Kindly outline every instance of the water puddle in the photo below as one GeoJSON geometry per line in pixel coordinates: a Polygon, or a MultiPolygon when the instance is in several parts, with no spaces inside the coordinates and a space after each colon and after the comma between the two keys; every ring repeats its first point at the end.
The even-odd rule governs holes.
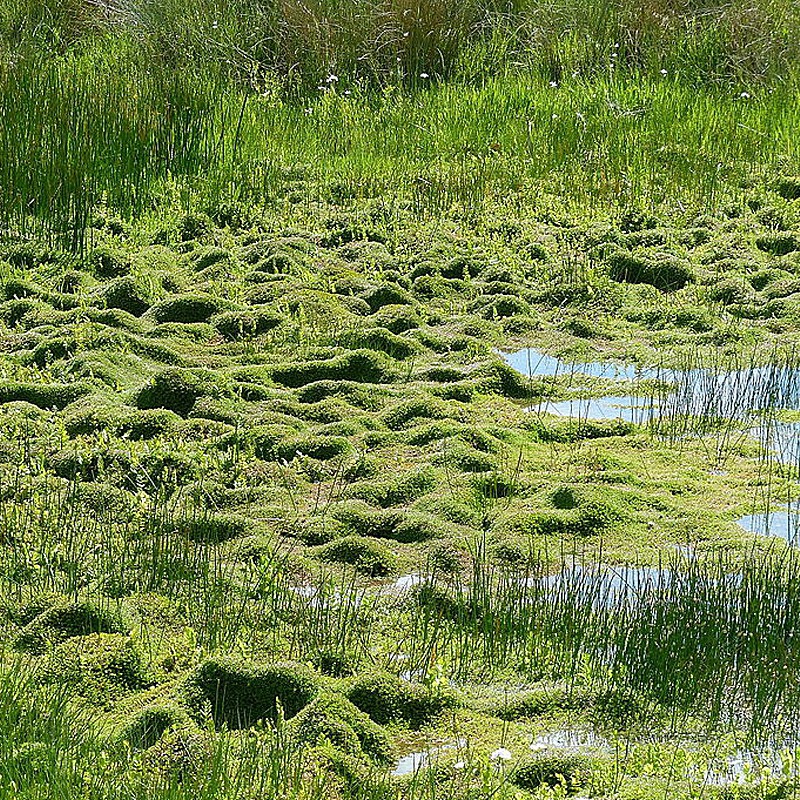
{"type": "Polygon", "coordinates": [[[746,531],[755,535],[778,537],[794,545],[800,544],[800,511],[796,503],[792,508],[781,510],[775,510],[743,516],[737,520],[737,524],[746,531]]]}
{"type": "Polygon", "coordinates": [[[556,402],[547,401],[528,410],[557,416],[596,421],[603,420],[621,420],[637,424],[644,424],[651,421],[659,416],[660,412],[658,405],[648,400],[631,396],[607,396],[596,398],[582,398],[556,402]]]}
{"type": "Polygon", "coordinates": [[[560,602],[569,603],[576,597],[591,598],[594,606],[600,608],[609,608],[635,602],[644,595],[660,591],[668,587],[673,578],[672,572],[663,568],[640,566],[616,566],[612,567],[595,565],[587,567],[576,565],[557,573],[539,578],[530,578],[525,581],[528,588],[543,588],[550,598],[560,602]]]}
{"type": "Polygon", "coordinates": [[[425,580],[423,576],[417,573],[410,574],[401,576],[394,581],[387,589],[393,592],[405,592],[420,584],[425,580]]]}
{"type": "Polygon", "coordinates": [[[583,730],[566,728],[557,730],[549,731],[534,738],[530,745],[530,749],[534,752],[554,749],[559,750],[580,753],[610,749],[609,741],[590,730],[583,730]]]}
{"type": "Polygon", "coordinates": [[[724,786],[732,784],[750,784],[759,782],[764,776],[764,772],[773,777],[789,774],[797,775],[797,768],[795,764],[796,746],[791,744],[780,750],[772,748],[757,750],[740,749],[727,758],[715,760],[706,771],[703,783],[713,786],[724,786]]]}
{"type": "Polygon", "coordinates": [[[530,378],[539,377],[579,376],[615,380],[640,380],[657,378],[657,370],[636,365],[597,361],[593,362],[569,362],[544,353],[533,348],[525,348],[513,353],[499,353],[512,368],[530,378]]]}
{"type": "Polygon", "coordinates": [[[596,361],[584,363],[559,359],[532,348],[526,348],[514,353],[500,353],[507,363],[522,374],[530,378],[541,377],[602,378],[620,381],[651,381],[666,388],[657,391],[651,386],[639,395],[597,398],[585,401],[570,401],[578,405],[572,410],[566,403],[551,403],[555,413],[565,416],[582,416],[591,419],[627,418],[616,409],[641,409],[636,414],[629,412],[634,421],[652,419],[659,416],[670,417],[692,416],[713,419],[749,419],[757,412],[781,409],[800,410],[800,369],[784,364],[777,364],[730,370],[699,368],[680,370],[596,361]],[[587,413],[581,414],[581,402],[588,402],[587,413]]]}
{"type": "Polygon", "coordinates": [[[393,776],[401,776],[415,773],[417,771],[427,763],[431,751],[420,751],[401,757],[391,774],[393,776]]]}
{"type": "Polygon", "coordinates": [[[800,422],[789,422],[774,420],[768,424],[752,428],[748,433],[759,442],[763,450],[770,452],[775,460],[782,464],[793,465],[800,465],[800,422]]]}
{"type": "Polygon", "coordinates": [[[400,758],[390,775],[395,776],[401,776],[413,774],[430,763],[435,760],[438,754],[444,752],[465,746],[465,740],[457,740],[459,741],[444,744],[408,754],[400,758]]]}

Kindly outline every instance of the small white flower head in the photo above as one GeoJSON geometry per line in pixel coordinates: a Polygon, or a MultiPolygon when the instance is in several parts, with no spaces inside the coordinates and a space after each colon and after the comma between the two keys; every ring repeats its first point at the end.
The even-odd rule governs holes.
{"type": "Polygon", "coordinates": [[[512,756],[511,752],[507,749],[503,747],[497,749],[490,754],[490,760],[494,762],[504,762],[510,760],[512,756]]]}
{"type": "Polygon", "coordinates": [[[660,72],[660,73],[662,76],[666,76],[668,73],[669,72],[665,69],[661,69],[660,72]]]}
{"type": "Polygon", "coordinates": [[[534,742],[529,745],[529,749],[533,752],[539,752],[547,749],[547,745],[541,742],[534,742]]]}
{"type": "Polygon", "coordinates": [[[304,113],[307,115],[311,115],[313,113],[313,109],[310,107],[308,107],[304,109],[304,113]]]}
{"type": "Polygon", "coordinates": [[[330,84],[338,82],[339,78],[334,73],[333,75],[332,73],[327,76],[326,81],[327,84],[330,84]]]}
{"type": "Polygon", "coordinates": [[[426,72],[422,72],[419,77],[422,79],[427,79],[431,76],[426,72]]]}
{"type": "Polygon", "coordinates": [[[351,90],[346,90],[342,93],[346,96],[351,96],[352,94],[351,90]]]}
{"type": "Polygon", "coordinates": [[[751,97],[750,93],[749,93],[745,91],[741,92],[740,97],[742,99],[750,99],[751,97]]]}
{"type": "Polygon", "coordinates": [[[465,761],[461,760],[460,760],[453,764],[453,769],[458,770],[464,770],[466,766],[466,765],[465,761]]]}
{"type": "Polygon", "coordinates": [[[219,25],[218,21],[216,20],[214,20],[212,24],[212,29],[218,29],[219,25]]]}
{"type": "Polygon", "coordinates": [[[554,80],[552,80],[549,82],[549,86],[552,88],[556,88],[559,86],[558,81],[554,80]]]}

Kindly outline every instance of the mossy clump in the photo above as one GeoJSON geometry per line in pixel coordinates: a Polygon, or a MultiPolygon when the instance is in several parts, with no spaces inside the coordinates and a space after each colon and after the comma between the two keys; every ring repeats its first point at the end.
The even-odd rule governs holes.
{"type": "Polygon", "coordinates": [[[50,645],[55,645],[68,639],[102,633],[110,634],[123,632],[123,627],[118,614],[89,601],[68,602],[64,601],[49,607],[25,625],[14,641],[14,646],[17,650],[35,653],[43,652],[50,645]]]}
{"type": "Polygon", "coordinates": [[[419,328],[422,323],[422,319],[419,313],[413,308],[407,305],[385,305],[372,315],[372,320],[375,325],[387,329],[395,334],[401,334],[419,328]]]}
{"type": "Polygon", "coordinates": [[[785,199],[790,200],[800,199],[800,176],[786,176],[778,181],[775,187],[776,192],[785,199]]]}
{"type": "Polygon", "coordinates": [[[356,350],[330,359],[289,364],[275,368],[272,373],[273,379],[278,383],[287,387],[296,388],[318,381],[331,380],[355,381],[361,383],[383,383],[390,382],[396,377],[390,362],[385,355],[368,350],[356,350]]]}
{"type": "Polygon", "coordinates": [[[290,734],[300,743],[307,746],[314,746],[320,744],[323,738],[342,751],[356,757],[365,754],[375,761],[384,764],[389,762],[392,756],[392,748],[388,736],[378,724],[344,697],[327,693],[320,695],[295,716],[289,724],[290,734]]]}
{"type": "Polygon", "coordinates": [[[781,232],[773,232],[761,236],[756,239],[756,245],[758,249],[771,255],[778,256],[782,256],[797,251],[800,247],[800,237],[793,233],[781,232]]]}
{"type": "Polygon", "coordinates": [[[619,249],[613,251],[605,258],[611,279],[619,282],[651,285],[663,292],[672,292],[681,289],[694,279],[693,271],[687,264],[668,254],[642,255],[619,249]]]}
{"type": "Polygon", "coordinates": [[[55,409],[62,410],[71,403],[91,392],[91,387],[83,383],[55,384],[50,384],[19,382],[1,382],[0,387],[0,405],[20,401],[29,403],[45,410],[55,409]]]}
{"type": "Polygon", "coordinates": [[[137,407],[144,410],[148,409],[163,408],[174,412],[182,417],[186,417],[194,406],[198,398],[209,393],[209,376],[195,371],[177,368],[168,368],[154,375],[138,392],[136,398],[137,407]]]}
{"type": "Polygon", "coordinates": [[[717,281],[708,288],[708,297],[711,301],[720,303],[727,306],[745,302],[752,296],[752,289],[743,278],[728,277],[717,281]]]}
{"type": "Polygon", "coordinates": [[[240,538],[246,534],[249,526],[247,518],[236,514],[211,512],[202,515],[179,518],[173,521],[170,526],[174,532],[193,541],[211,544],[216,544],[240,538]]]}
{"type": "Polygon", "coordinates": [[[575,691],[568,691],[564,686],[554,685],[548,685],[510,695],[505,693],[494,701],[488,702],[483,710],[503,720],[510,721],[539,717],[543,715],[566,710],[585,708],[590,702],[585,692],[575,691]]]}
{"type": "Polygon", "coordinates": [[[385,508],[397,505],[406,504],[434,490],[437,484],[436,471],[428,466],[407,472],[400,476],[358,483],[354,485],[349,493],[351,497],[364,500],[372,504],[385,508]]]}
{"type": "Polygon", "coordinates": [[[410,427],[420,421],[425,421],[451,419],[461,420],[463,416],[462,410],[458,407],[441,399],[428,394],[423,394],[411,399],[402,401],[385,412],[383,419],[386,426],[392,430],[402,430],[410,427]]]}
{"type": "Polygon", "coordinates": [[[626,436],[632,433],[635,425],[622,419],[604,420],[580,420],[564,419],[543,421],[532,417],[527,423],[526,427],[534,434],[539,441],[548,442],[568,443],[620,436],[626,436]]]}
{"type": "Polygon", "coordinates": [[[374,577],[387,575],[394,571],[396,564],[396,559],[388,548],[372,539],[359,536],[347,536],[331,542],[321,547],[317,555],[324,561],[351,564],[359,571],[374,577]]]}
{"type": "Polygon", "coordinates": [[[375,509],[364,503],[350,502],[337,507],[330,513],[346,529],[362,536],[389,539],[405,543],[424,541],[434,538],[439,534],[440,528],[434,517],[424,514],[394,510],[375,509]]]}
{"type": "Polygon", "coordinates": [[[248,728],[262,719],[277,719],[279,706],[286,719],[293,717],[312,701],[318,690],[318,680],[308,668],[294,663],[260,664],[246,662],[230,656],[208,658],[196,668],[186,681],[186,695],[190,705],[200,711],[208,708],[216,725],[225,725],[230,729],[248,728]]]}
{"type": "Polygon", "coordinates": [[[529,303],[524,299],[512,294],[498,294],[494,295],[486,295],[471,303],[470,310],[477,312],[483,318],[489,320],[497,320],[520,316],[526,317],[532,315],[532,309],[529,303]]]}
{"type": "Polygon", "coordinates": [[[132,440],[148,440],[169,434],[177,430],[181,422],[181,418],[173,411],[160,408],[133,411],[123,416],[115,427],[115,431],[118,436],[132,440]]]}
{"type": "Polygon", "coordinates": [[[480,388],[485,391],[514,399],[530,399],[535,392],[530,379],[504,362],[497,361],[479,370],[476,375],[480,382],[480,388]]]}
{"type": "Polygon", "coordinates": [[[199,247],[189,254],[188,260],[192,267],[196,272],[200,272],[213,266],[229,260],[231,255],[228,250],[212,245],[199,247]]]}
{"type": "Polygon", "coordinates": [[[75,353],[78,348],[78,344],[74,336],[68,335],[57,335],[59,336],[48,337],[38,343],[34,349],[30,360],[39,367],[43,368],[57,361],[69,358],[75,353]]]}
{"type": "Polygon", "coordinates": [[[290,461],[296,457],[301,456],[309,457],[321,461],[327,461],[344,457],[353,452],[353,445],[343,436],[324,435],[295,437],[277,443],[274,450],[275,457],[280,460],[290,461]]]}
{"type": "Polygon", "coordinates": [[[206,322],[214,315],[222,311],[227,304],[221,299],[209,295],[195,294],[186,294],[161,301],[152,307],[149,313],[158,323],[191,323],[206,322]]]}
{"type": "Polygon", "coordinates": [[[403,360],[419,352],[414,342],[397,335],[385,328],[379,327],[370,327],[350,330],[343,333],[340,340],[342,345],[356,349],[361,348],[383,352],[393,358],[403,360]]]}
{"type": "Polygon", "coordinates": [[[446,469],[455,469],[467,473],[497,472],[497,462],[493,457],[477,449],[460,438],[454,437],[446,441],[442,452],[435,457],[434,462],[442,466],[446,469]]]}
{"type": "Polygon", "coordinates": [[[386,724],[392,722],[402,722],[412,727],[420,727],[446,708],[454,706],[454,697],[447,691],[435,691],[419,685],[411,683],[389,673],[377,671],[357,677],[347,689],[346,694],[349,700],[378,724],[386,724]]]}
{"type": "Polygon", "coordinates": [[[122,728],[118,735],[118,741],[125,743],[135,750],[141,750],[149,748],[155,745],[167,730],[180,726],[186,726],[190,721],[189,716],[185,709],[176,703],[162,702],[147,706],[134,713],[122,728]]]}
{"type": "Polygon", "coordinates": [[[389,283],[384,283],[365,293],[362,298],[369,306],[372,313],[376,312],[380,309],[386,306],[407,305],[412,305],[414,301],[412,297],[407,291],[389,283]]]}
{"type": "Polygon", "coordinates": [[[106,307],[110,309],[117,309],[125,311],[136,317],[143,315],[150,307],[152,303],[151,293],[134,278],[130,276],[124,276],[109,283],[103,288],[102,298],[106,307]]]}
{"type": "Polygon", "coordinates": [[[228,341],[237,341],[266,333],[276,328],[283,322],[284,318],[273,309],[255,307],[251,309],[228,311],[214,315],[210,320],[218,332],[228,341]]]}
{"type": "Polygon", "coordinates": [[[554,751],[536,754],[515,768],[511,777],[512,782],[521,788],[533,791],[545,786],[552,788],[563,786],[569,792],[577,790],[591,771],[594,760],[588,755],[576,753],[554,751]]]}
{"type": "Polygon", "coordinates": [[[91,272],[98,277],[104,279],[116,278],[127,274],[131,267],[130,260],[124,252],[109,245],[101,245],[93,250],[88,256],[87,265],[91,272]]]}
{"type": "Polygon", "coordinates": [[[321,380],[305,385],[297,391],[297,399],[303,403],[316,403],[332,397],[338,397],[361,409],[368,410],[378,410],[382,404],[385,390],[375,386],[366,385],[355,381],[339,380],[321,380]]]}
{"type": "Polygon", "coordinates": [[[47,682],[72,685],[81,695],[107,699],[121,691],[138,689],[146,685],[146,676],[142,658],[129,636],[113,633],[96,633],[71,638],[57,645],[50,654],[39,676],[47,682]]]}

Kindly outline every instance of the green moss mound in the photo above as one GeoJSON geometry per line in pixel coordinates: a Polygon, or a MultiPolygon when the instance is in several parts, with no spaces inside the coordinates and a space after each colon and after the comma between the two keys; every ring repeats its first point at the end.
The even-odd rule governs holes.
{"type": "Polygon", "coordinates": [[[44,651],[49,644],[56,644],[71,638],[101,633],[121,633],[123,629],[121,621],[118,615],[89,601],[59,603],[45,610],[28,623],[18,635],[14,643],[15,649],[35,653],[44,651]]]}
{"type": "Polygon", "coordinates": [[[688,265],[668,254],[660,254],[655,256],[641,255],[622,250],[615,250],[606,259],[610,277],[615,281],[638,284],[649,284],[664,292],[672,292],[681,289],[694,279],[694,274],[688,265]]]}
{"type": "Polygon", "coordinates": [[[283,321],[283,317],[273,310],[266,308],[255,308],[248,310],[238,310],[222,312],[211,317],[210,321],[221,335],[228,341],[238,341],[266,333],[278,327],[283,321]]]}
{"type": "Polygon", "coordinates": [[[189,717],[185,709],[175,703],[155,703],[139,710],[133,714],[123,727],[118,736],[118,740],[127,744],[134,749],[146,749],[155,745],[166,731],[179,726],[183,726],[189,723],[189,717]]]}
{"type": "Polygon", "coordinates": [[[162,408],[172,411],[182,417],[187,417],[199,398],[210,393],[213,386],[213,376],[189,370],[177,368],[168,368],[154,375],[138,392],[136,398],[137,407],[144,410],[162,408]]]}
{"type": "Polygon", "coordinates": [[[434,517],[419,513],[396,510],[375,509],[362,502],[350,502],[342,505],[332,511],[332,516],[341,523],[344,528],[361,536],[390,539],[400,542],[408,543],[424,541],[436,537],[440,532],[440,526],[434,517]]]}
{"type": "Polygon", "coordinates": [[[273,370],[272,377],[277,383],[294,389],[318,381],[335,380],[354,381],[360,383],[384,383],[393,381],[395,373],[387,356],[368,350],[355,350],[328,360],[303,362],[281,366],[273,370]]]}
{"type": "Polygon", "coordinates": [[[102,294],[102,298],[107,308],[123,310],[137,317],[143,315],[150,307],[152,300],[150,293],[136,280],[130,276],[126,276],[113,281],[106,285],[102,294]]]}
{"type": "Polygon", "coordinates": [[[318,552],[319,558],[326,561],[351,564],[359,571],[371,576],[384,576],[390,574],[396,568],[396,560],[393,554],[383,545],[371,539],[358,536],[347,536],[323,546],[318,552]]]}
{"type": "Polygon", "coordinates": [[[75,687],[80,694],[102,702],[120,691],[139,689],[147,683],[142,657],[129,637],[120,634],[96,633],[68,639],[55,647],[41,673],[42,678],[49,682],[67,684],[75,687]]]}
{"type": "Polygon", "coordinates": [[[240,515],[229,513],[207,513],[199,516],[182,518],[174,520],[171,527],[174,532],[193,541],[212,544],[216,544],[245,536],[248,526],[248,520],[240,515]]]}
{"type": "Polygon", "coordinates": [[[342,436],[332,436],[320,435],[316,436],[293,437],[277,444],[274,450],[275,455],[278,459],[290,461],[298,456],[305,456],[321,461],[328,461],[346,456],[353,451],[353,447],[348,440],[342,436]]]}
{"type": "Polygon", "coordinates": [[[209,295],[193,294],[185,294],[159,302],[150,309],[150,315],[159,323],[191,323],[206,322],[215,314],[223,310],[227,303],[220,299],[209,295]]]}
{"type": "Polygon", "coordinates": [[[315,746],[326,740],[342,751],[354,756],[365,754],[378,763],[388,763],[393,755],[390,741],[383,729],[366,714],[342,696],[327,693],[319,696],[295,716],[290,725],[290,731],[296,740],[306,745],[315,746]]]}
{"type": "Polygon", "coordinates": [[[554,788],[562,785],[568,791],[574,791],[578,789],[592,768],[592,759],[588,756],[582,754],[564,753],[542,753],[530,758],[527,762],[517,766],[512,775],[511,779],[513,783],[523,789],[536,790],[543,786],[554,788]]]}
{"type": "Polygon", "coordinates": [[[385,724],[391,722],[403,722],[412,727],[419,727],[448,707],[453,707],[454,699],[449,693],[433,691],[421,686],[407,682],[396,676],[385,672],[375,672],[357,677],[348,688],[346,693],[349,700],[378,724],[385,724]]]}
{"type": "Polygon", "coordinates": [[[71,403],[91,392],[91,387],[84,383],[54,384],[42,384],[23,382],[5,382],[0,384],[0,404],[22,401],[29,403],[45,410],[54,409],[62,410],[71,403]]]}
{"type": "Polygon", "coordinates": [[[310,670],[298,664],[286,663],[267,665],[244,662],[233,657],[207,658],[188,679],[186,685],[188,700],[198,709],[208,707],[216,725],[224,725],[231,729],[247,728],[263,719],[276,719],[279,707],[286,719],[293,717],[313,699],[318,690],[318,680],[310,670]]]}

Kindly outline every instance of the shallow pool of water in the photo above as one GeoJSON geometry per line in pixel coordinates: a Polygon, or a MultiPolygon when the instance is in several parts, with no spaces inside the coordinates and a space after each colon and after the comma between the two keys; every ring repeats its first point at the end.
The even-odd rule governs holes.
{"type": "Polygon", "coordinates": [[[729,784],[756,783],[762,770],[767,770],[771,776],[781,776],[787,769],[793,776],[797,774],[795,755],[796,744],[788,744],[784,749],[766,748],[758,750],[740,749],[726,758],[717,760],[710,765],[705,774],[704,783],[713,786],[724,786],[729,784]]]}
{"type": "Polygon", "coordinates": [[[648,400],[631,396],[607,396],[598,398],[584,398],[555,402],[545,402],[537,406],[533,406],[528,409],[557,416],[589,420],[611,420],[618,419],[638,424],[643,424],[652,420],[659,416],[659,407],[648,400]]]}
{"type": "MultiPolygon", "coordinates": [[[[529,377],[578,376],[630,381],[656,381],[671,387],[660,392],[658,398],[649,397],[651,391],[643,392],[641,399],[634,395],[618,399],[626,401],[616,404],[623,407],[652,406],[651,417],[656,414],[669,417],[690,416],[723,419],[748,419],[756,412],[774,409],[800,410],[800,369],[784,364],[748,367],[730,370],[703,368],[680,370],[599,361],[582,363],[560,359],[532,348],[526,348],[513,353],[500,353],[505,361],[520,373],[529,377]]],[[[599,398],[595,413],[607,413],[612,398],[599,398]]],[[[571,415],[569,410],[560,413],[571,415]]],[[[600,419],[606,416],[589,417],[600,419]]]]}
{"type": "Polygon", "coordinates": [[[519,372],[529,377],[551,377],[577,375],[615,380],[637,380],[656,377],[656,370],[637,365],[598,361],[590,362],[567,361],[532,348],[526,348],[512,353],[500,353],[506,362],[519,372]]]}
{"type": "Polygon", "coordinates": [[[563,728],[546,732],[534,738],[530,746],[531,751],[542,751],[550,749],[559,750],[566,750],[572,752],[583,752],[609,749],[609,742],[591,730],[568,728],[563,728]]]}
{"type": "Polygon", "coordinates": [[[596,607],[612,607],[621,603],[635,602],[643,593],[661,590],[669,585],[673,577],[670,571],[662,568],[642,566],[588,566],[574,565],[557,573],[539,578],[530,578],[526,580],[527,587],[541,587],[548,594],[567,602],[574,596],[591,597],[596,607]]]}
{"type": "Polygon", "coordinates": [[[800,544],[800,511],[796,507],[789,509],[775,510],[743,516],[737,520],[737,524],[746,531],[757,535],[779,537],[794,545],[800,544]]]}
{"type": "Polygon", "coordinates": [[[448,743],[411,753],[401,757],[394,768],[391,773],[392,776],[401,776],[415,773],[436,758],[437,754],[465,746],[465,740],[460,739],[457,741],[448,743]]]}

